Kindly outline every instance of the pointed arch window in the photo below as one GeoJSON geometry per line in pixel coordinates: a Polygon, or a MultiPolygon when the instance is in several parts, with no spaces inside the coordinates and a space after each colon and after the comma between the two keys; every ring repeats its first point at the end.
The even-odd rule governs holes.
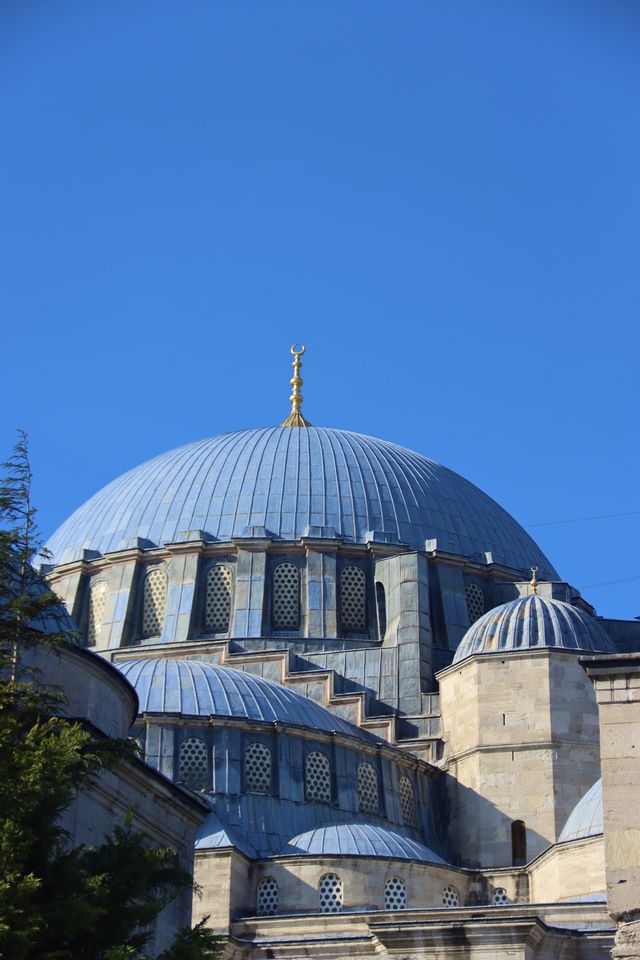
{"type": "Polygon", "coordinates": [[[217,563],[210,567],[207,573],[205,605],[205,628],[207,632],[219,633],[228,632],[231,610],[232,574],[230,569],[226,564],[217,563]]]}
{"type": "Polygon", "coordinates": [[[298,630],[300,623],[300,581],[299,568],[292,562],[281,562],[273,569],[272,588],[272,627],[277,630],[298,630]]]}
{"type": "Polygon", "coordinates": [[[359,567],[351,565],[343,568],[341,572],[340,583],[340,618],[343,632],[356,632],[361,633],[366,630],[366,584],[364,571],[359,567]]]}
{"type": "Polygon", "coordinates": [[[143,591],[142,620],[142,638],[149,638],[161,635],[165,614],[167,589],[167,577],[165,571],[159,567],[152,567],[145,576],[143,591]]]}
{"type": "Polygon", "coordinates": [[[87,642],[88,646],[96,646],[100,641],[103,623],[107,592],[107,585],[105,580],[92,580],[90,585],[89,594],[87,629],[87,642]]]}

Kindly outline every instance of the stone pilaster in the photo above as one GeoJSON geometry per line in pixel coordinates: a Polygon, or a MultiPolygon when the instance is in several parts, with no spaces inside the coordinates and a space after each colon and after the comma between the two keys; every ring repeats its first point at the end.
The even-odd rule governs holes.
{"type": "Polygon", "coordinates": [[[233,615],[230,637],[261,637],[262,631],[266,567],[266,550],[263,544],[260,549],[251,549],[239,543],[238,548],[233,615]]]}
{"type": "Polygon", "coordinates": [[[328,551],[307,547],[305,588],[306,592],[304,607],[303,636],[314,638],[318,637],[337,638],[336,591],[336,550],[328,551]]]}
{"type": "Polygon", "coordinates": [[[196,586],[199,557],[197,553],[186,553],[174,556],[168,567],[168,578],[167,603],[161,639],[161,643],[186,642],[189,638],[196,586]]]}

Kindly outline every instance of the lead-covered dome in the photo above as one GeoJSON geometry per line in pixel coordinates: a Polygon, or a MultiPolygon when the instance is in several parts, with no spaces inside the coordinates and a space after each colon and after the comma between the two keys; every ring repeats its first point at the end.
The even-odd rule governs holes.
{"type": "Polygon", "coordinates": [[[200,531],[219,541],[262,533],[283,540],[296,540],[305,535],[332,536],[360,544],[374,538],[423,550],[427,539],[437,539],[438,549],[472,558],[489,550],[495,561],[520,570],[537,565],[543,578],[558,578],[554,568],[522,527],[492,499],[458,474],[414,452],[383,440],[335,429],[275,427],[241,431],[194,442],[161,455],[123,474],[88,500],[56,532],[47,545],[57,565],[79,558],[85,549],[105,553],[127,548],[136,537],[155,545],[187,539],[189,531],[200,531]]]}
{"type": "Polygon", "coordinates": [[[350,822],[352,823],[328,824],[303,833],[291,839],[279,852],[279,856],[304,856],[309,855],[332,856],[381,857],[444,864],[445,862],[440,856],[422,844],[399,833],[377,824],[362,822],[350,822]]]}
{"type": "Polygon", "coordinates": [[[582,797],[569,816],[559,836],[559,842],[583,839],[602,834],[604,830],[604,823],[602,789],[602,781],[600,778],[582,797]]]}
{"type": "Polygon", "coordinates": [[[271,723],[278,722],[320,730],[329,733],[334,731],[371,742],[377,739],[309,699],[264,678],[233,669],[195,660],[149,658],[120,661],[115,664],[135,689],[138,696],[140,714],[180,714],[188,716],[217,716],[271,723]]]}
{"type": "Polygon", "coordinates": [[[456,651],[453,661],[455,663],[475,654],[546,648],[556,648],[578,652],[615,652],[615,646],[600,624],[590,615],[567,603],[534,595],[530,595],[495,607],[478,619],[465,634],[456,651]]]}

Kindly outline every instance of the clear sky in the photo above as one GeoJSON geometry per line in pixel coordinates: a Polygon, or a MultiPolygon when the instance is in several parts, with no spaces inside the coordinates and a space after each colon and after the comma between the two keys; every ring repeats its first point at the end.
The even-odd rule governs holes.
{"type": "Polygon", "coordinates": [[[346,428],[399,442],[451,467],[484,489],[525,525],[563,575],[606,616],[640,616],[640,518],[638,434],[640,203],[640,5],[634,0],[142,0],[3,0],[0,9],[0,305],[3,354],[2,452],[9,454],[18,426],[29,431],[41,528],[46,536],[92,493],[130,466],[192,439],[246,427],[276,424],[287,415],[292,340],[306,342],[304,412],[315,425],[346,428]]]}

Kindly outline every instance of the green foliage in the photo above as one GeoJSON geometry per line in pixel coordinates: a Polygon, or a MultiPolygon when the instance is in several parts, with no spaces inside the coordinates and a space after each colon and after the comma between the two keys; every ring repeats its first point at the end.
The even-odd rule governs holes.
{"type": "MultiPolygon", "coordinates": [[[[128,742],[96,737],[81,725],[57,715],[65,702],[61,695],[46,688],[28,653],[41,644],[54,649],[77,639],[67,629],[60,602],[33,569],[33,559],[41,553],[30,494],[31,476],[25,435],[21,435],[0,486],[0,960],[150,960],[141,953],[150,940],[152,923],[166,905],[193,890],[192,876],[182,869],[172,848],[153,848],[147,835],[133,826],[134,811],[98,847],[72,847],[61,822],[76,793],[91,784],[101,770],[130,759],[135,750],[128,742]]],[[[221,941],[202,924],[179,932],[173,945],[156,960],[213,960],[221,954],[221,941]]]]}

